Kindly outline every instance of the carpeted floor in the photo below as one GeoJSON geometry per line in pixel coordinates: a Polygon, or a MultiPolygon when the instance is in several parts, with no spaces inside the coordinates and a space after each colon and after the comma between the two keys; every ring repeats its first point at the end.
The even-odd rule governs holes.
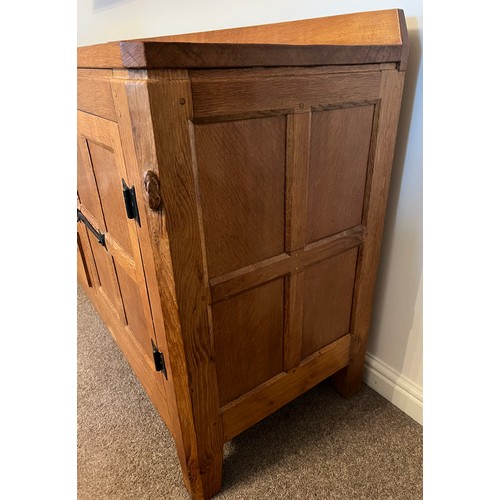
{"type": "MultiPolygon", "coordinates": [[[[350,400],[343,400],[326,381],[224,445],[223,488],[215,498],[228,500],[277,499],[410,500],[422,498],[422,427],[367,386],[350,400]]],[[[80,286],[78,294],[78,500],[138,500],[189,499],[183,483],[174,444],[167,429],[80,286]]]]}

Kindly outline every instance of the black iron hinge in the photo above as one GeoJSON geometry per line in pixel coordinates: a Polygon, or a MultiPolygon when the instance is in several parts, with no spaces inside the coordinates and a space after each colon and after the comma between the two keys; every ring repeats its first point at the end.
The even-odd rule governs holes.
{"type": "Polygon", "coordinates": [[[123,194],[127,216],[130,219],[135,219],[138,225],[140,226],[140,221],[135,190],[134,186],[128,187],[123,178],[122,180],[123,194]]]}
{"type": "Polygon", "coordinates": [[[152,339],[151,341],[153,354],[153,358],[155,366],[156,371],[162,371],[167,379],[168,379],[166,371],[166,367],[164,358],[163,353],[159,351],[153,341],[152,339]]]}

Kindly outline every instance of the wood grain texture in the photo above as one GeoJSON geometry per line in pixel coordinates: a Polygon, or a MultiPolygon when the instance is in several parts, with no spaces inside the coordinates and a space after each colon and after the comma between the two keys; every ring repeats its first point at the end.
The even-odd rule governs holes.
{"type": "Polygon", "coordinates": [[[92,285],[92,281],[90,271],[87,263],[85,258],[85,254],[82,246],[80,234],[77,231],[77,270],[78,280],[84,283],[89,287],[93,286],[92,285]]]}
{"type": "Polygon", "coordinates": [[[103,248],[92,235],[89,234],[89,238],[91,250],[98,276],[99,288],[98,288],[101,298],[120,320],[125,326],[127,322],[120,288],[116,274],[115,262],[112,255],[103,248]]]}
{"type": "Polygon", "coordinates": [[[297,367],[302,359],[303,314],[304,304],[304,272],[292,273],[285,279],[285,291],[284,332],[284,359],[283,363],[285,372],[297,367]]]}
{"type": "MultiPolygon", "coordinates": [[[[196,182],[197,172],[193,144],[194,134],[190,121],[192,114],[191,94],[189,81],[181,72],[176,80],[153,80],[148,83],[147,91],[162,200],[164,204],[178,309],[180,328],[171,334],[177,336],[171,358],[172,364],[177,353],[181,359],[176,359],[179,381],[175,387],[184,444],[185,468],[193,498],[210,498],[220,489],[222,469],[222,430],[219,408],[217,381],[214,359],[213,340],[210,335],[207,307],[209,300],[208,278],[205,259],[204,239],[201,219],[199,195],[196,182]]],[[[161,291],[169,285],[162,269],[161,255],[154,255],[158,282],[161,291]]],[[[164,314],[171,314],[171,303],[161,297],[164,314]]]]}
{"type": "MultiPolygon", "coordinates": [[[[164,210],[154,211],[149,210],[139,189],[137,199],[141,216],[141,226],[137,228],[142,254],[150,304],[156,336],[158,349],[163,352],[169,379],[164,381],[165,386],[166,404],[171,415],[171,429],[179,458],[186,488],[191,492],[191,481],[192,475],[189,468],[190,441],[194,432],[192,424],[188,419],[191,414],[189,390],[187,386],[187,370],[183,343],[180,331],[180,326],[168,235],[166,228],[166,214],[164,210]]],[[[158,173],[158,162],[149,107],[144,105],[149,101],[147,81],[142,79],[146,76],[141,71],[140,75],[130,74],[131,81],[125,78],[113,82],[116,106],[122,110],[118,123],[120,130],[124,152],[133,184],[138,185],[142,179],[143,169],[150,169],[158,173]]]]}
{"type": "Polygon", "coordinates": [[[304,247],[306,243],[307,211],[307,206],[310,148],[311,116],[311,112],[287,115],[287,155],[286,178],[286,230],[285,241],[286,251],[290,252],[304,247]]]}
{"type": "Polygon", "coordinates": [[[262,261],[257,264],[246,267],[211,280],[210,279],[212,303],[225,299],[289,273],[302,271],[304,267],[328,258],[360,245],[363,240],[363,229],[360,225],[307,246],[303,249],[295,251],[292,255],[284,254],[262,261]]]}
{"type": "Polygon", "coordinates": [[[392,45],[401,43],[401,35],[399,26],[398,9],[339,15],[287,22],[238,28],[225,29],[205,32],[149,38],[143,40],[162,42],[211,43],[261,44],[282,45],[392,45]]]}
{"type": "Polygon", "coordinates": [[[334,341],[338,338],[350,332],[351,311],[358,249],[354,248],[306,268],[304,272],[303,297],[302,355],[303,359],[334,341]]]}
{"type": "Polygon", "coordinates": [[[118,263],[119,262],[137,284],[142,298],[134,307],[141,307],[145,315],[147,330],[144,331],[144,335],[155,338],[147,298],[146,286],[142,269],[142,260],[137,238],[136,223],[126,217],[122,189],[122,179],[128,182],[128,175],[124,159],[118,127],[116,123],[94,116],[79,112],[78,117],[78,125],[80,136],[86,140],[87,152],[88,178],[92,178],[95,184],[93,188],[90,184],[85,186],[93,192],[92,197],[99,202],[93,207],[107,234],[107,249],[118,263]]]}
{"type": "MultiPolygon", "coordinates": [[[[85,263],[88,273],[87,279],[78,279],[84,288],[96,287],[100,285],[99,279],[94,258],[92,252],[88,232],[85,226],[77,222],[77,235],[78,237],[77,242],[79,245],[79,249],[81,252],[81,256],[85,263]]],[[[81,208],[80,198],[77,191],[77,206],[79,210],[81,208]]]]}
{"type": "Polygon", "coordinates": [[[78,110],[77,117],[78,129],[80,136],[90,140],[95,143],[100,145],[105,148],[113,150],[114,139],[113,128],[108,120],[102,119],[96,116],[78,110]]]}
{"type": "MultiPolygon", "coordinates": [[[[93,123],[93,119],[88,120],[86,114],[79,112],[78,117],[78,161],[77,172],[79,208],[95,229],[105,233],[106,226],[98,193],[98,189],[93,170],[93,165],[89,147],[89,138],[95,130],[100,140],[111,141],[111,136],[101,123],[99,127],[93,123]]],[[[91,234],[85,229],[89,244],[85,259],[94,261],[94,265],[99,292],[101,297],[125,325],[126,317],[119,285],[116,275],[115,263],[112,255],[103,248],[91,234]]]]}
{"type": "Polygon", "coordinates": [[[132,254],[132,249],[122,190],[122,179],[116,164],[115,156],[115,152],[89,140],[88,143],[89,152],[92,163],[92,168],[98,188],[100,202],[105,222],[106,231],[110,233],[117,242],[128,254],[132,254]]]}
{"type": "Polygon", "coordinates": [[[239,117],[253,117],[265,114],[280,114],[306,111],[310,108],[350,102],[377,100],[381,71],[357,73],[339,73],[296,76],[271,76],[264,78],[249,75],[245,78],[227,78],[223,80],[219,77],[213,79],[209,77],[192,79],[193,98],[195,119],[201,122],[214,118],[239,117]]]}
{"type": "MultiPolygon", "coordinates": [[[[208,79],[212,81],[217,79],[224,80],[235,78],[244,80],[249,78],[258,79],[272,77],[283,77],[287,78],[297,76],[332,75],[338,73],[357,73],[364,72],[383,71],[389,69],[398,69],[396,63],[381,63],[377,64],[349,65],[337,65],[297,67],[296,66],[236,68],[218,68],[203,69],[193,68],[188,71],[189,76],[192,81],[208,79]]],[[[123,72],[129,70],[114,70],[113,73],[123,72]]],[[[81,71],[104,71],[102,70],[78,70],[81,71]]]]}
{"type": "Polygon", "coordinates": [[[160,415],[173,434],[175,430],[173,424],[177,416],[174,408],[166,402],[163,392],[155,380],[155,371],[152,359],[144,355],[144,351],[138,346],[136,340],[129,330],[106,305],[100,298],[97,292],[93,289],[86,286],[82,281],[82,285],[95,307],[98,313],[106,325],[116,343],[119,347],[136,375],[141,383],[146,393],[158,411],[160,415]]]}
{"type": "Polygon", "coordinates": [[[214,340],[219,392],[219,401],[221,406],[233,400],[280,373],[283,369],[283,279],[278,279],[228,300],[220,302],[212,307],[214,340]]]}
{"type": "Polygon", "coordinates": [[[265,25],[221,30],[209,32],[124,41],[78,48],[78,67],[117,68],[160,68],[282,66],[305,66],[331,64],[356,64],[390,62],[399,62],[402,56],[405,40],[406,25],[401,11],[395,9],[382,11],[367,12],[265,25]]]}
{"type": "Polygon", "coordinates": [[[155,172],[149,170],[144,173],[143,178],[143,186],[147,202],[147,206],[152,210],[159,210],[161,205],[161,197],[160,193],[159,180],[155,172]]]}
{"type": "Polygon", "coordinates": [[[311,127],[311,146],[307,217],[307,242],[312,242],[360,224],[362,220],[364,198],[374,106],[360,106],[313,113],[311,127]]]}
{"type": "Polygon", "coordinates": [[[221,410],[225,441],[229,440],[283,406],[294,398],[305,392],[332,374],[346,366],[349,360],[350,335],[346,335],[327,347],[322,349],[303,361],[299,366],[291,370],[288,374],[282,373],[234,401],[225,406],[221,410]]]}
{"type": "Polygon", "coordinates": [[[82,210],[88,219],[90,215],[90,221],[94,227],[105,229],[105,224],[100,205],[100,201],[94,176],[91,168],[88,164],[91,162],[89,150],[88,141],[84,136],[80,135],[77,138],[77,182],[79,203],[82,210]]]}
{"type": "MultiPolygon", "coordinates": [[[[129,183],[128,174],[122,148],[122,143],[117,123],[100,117],[78,111],[78,130],[85,175],[80,174],[78,178],[79,196],[81,203],[80,210],[106,234],[106,248],[96,248],[96,242],[90,242],[99,275],[105,285],[101,290],[103,298],[109,304],[113,305],[122,322],[135,337],[145,357],[151,357],[151,339],[156,342],[144,273],[142,266],[142,257],[138,240],[136,222],[127,218],[122,193],[122,179],[129,183]],[[91,206],[84,205],[85,200],[90,200],[91,206]]],[[[155,382],[164,393],[163,375],[155,373],[155,382]]]]}
{"type": "Polygon", "coordinates": [[[189,42],[173,42],[169,43],[150,41],[145,42],[133,41],[131,42],[121,42],[122,61],[119,67],[134,68],[208,68],[270,66],[274,67],[283,66],[307,66],[331,64],[347,65],[350,60],[354,64],[397,62],[401,60],[402,44],[390,45],[279,45],[215,43],[205,44],[189,42]]]}
{"type": "Polygon", "coordinates": [[[285,128],[286,122],[284,116],[259,119],[200,125],[194,126],[197,160],[209,278],[215,277],[280,254],[284,251],[285,157],[285,128]]]}
{"type": "Polygon", "coordinates": [[[409,54],[410,46],[407,28],[405,16],[403,10],[398,9],[398,14],[400,26],[400,30],[402,43],[402,49],[400,59],[396,68],[400,71],[406,71],[408,63],[409,54]]]}
{"type": "Polygon", "coordinates": [[[110,72],[103,70],[99,71],[105,74],[99,76],[97,70],[90,74],[88,72],[84,73],[80,70],[77,80],[77,108],[82,111],[102,117],[111,120],[116,121],[116,116],[110,82],[110,72]],[[83,74],[86,76],[81,76],[83,74]]]}
{"type": "MultiPolygon", "coordinates": [[[[171,416],[170,429],[182,460],[184,459],[178,412],[172,381],[172,368],[170,364],[170,354],[164,330],[164,318],[161,311],[161,307],[152,254],[150,234],[155,234],[154,228],[148,215],[147,206],[141,194],[142,173],[139,168],[138,161],[144,161],[143,156],[139,159],[136,153],[132,123],[127,93],[127,82],[114,79],[111,83],[113,98],[118,118],[117,122],[130,185],[136,186],[136,201],[141,220],[141,225],[135,225],[143,267],[144,285],[141,289],[141,299],[147,306],[151,315],[153,339],[158,350],[163,353],[166,369],[167,378],[160,372],[156,372],[156,382],[162,386],[162,391],[171,416]]],[[[171,267],[168,253],[163,260],[164,269],[171,274],[171,267]]],[[[171,309],[176,313],[176,304],[173,300],[171,309]]],[[[154,147],[152,152],[147,150],[150,155],[154,155],[154,147]]],[[[140,147],[138,151],[143,151],[140,147]]],[[[149,157],[146,161],[150,161],[149,157]]]]}
{"type": "Polygon", "coordinates": [[[373,296],[380,253],[380,248],[395,145],[404,78],[404,72],[394,71],[383,72],[380,94],[380,105],[374,150],[373,171],[366,216],[366,235],[364,243],[360,248],[353,305],[352,324],[351,328],[353,339],[349,364],[347,368],[333,377],[333,382],[337,390],[346,397],[350,396],[359,390],[361,381],[371,316],[373,296]]]}
{"type": "Polygon", "coordinates": [[[108,233],[106,233],[106,247],[108,251],[112,254],[114,259],[120,266],[132,279],[136,280],[136,273],[138,272],[138,268],[134,259],[131,254],[124,250],[122,246],[108,233]]]}
{"type": "Polygon", "coordinates": [[[111,43],[105,43],[88,46],[78,47],[77,52],[77,64],[78,68],[123,68],[123,62],[119,43],[113,42],[111,43]]]}
{"type": "Polygon", "coordinates": [[[126,271],[121,266],[116,263],[116,271],[124,306],[127,323],[130,329],[131,334],[135,336],[142,349],[145,354],[149,354],[151,350],[151,339],[143,333],[148,331],[148,325],[142,305],[142,301],[138,285],[126,271]]]}
{"type": "MultiPolygon", "coordinates": [[[[137,268],[136,263],[133,257],[123,249],[123,248],[113,237],[109,232],[105,232],[107,226],[103,223],[99,223],[97,218],[95,218],[92,212],[84,205],[80,203],[77,207],[88,220],[93,227],[104,232],[105,238],[105,246],[107,251],[112,257],[114,262],[117,262],[128,275],[135,279],[137,268]]],[[[99,217],[102,221],[103,219],[102,211],[101,210],[99,217]]],[[[89,233],[90,238],[94,239],[96,237],[89,233]]]]}

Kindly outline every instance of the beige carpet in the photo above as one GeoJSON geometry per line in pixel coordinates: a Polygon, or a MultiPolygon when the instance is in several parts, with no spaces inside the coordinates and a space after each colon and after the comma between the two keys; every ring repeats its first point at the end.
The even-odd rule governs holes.
{"type": "MultiPolygon", "coordinates": [[[[226,444],[224,449],[223,486],[216,499],[324,499],[361,500],[388,499],[409,500],[422,498],[422,427],[367,386],[363,386],[361,393],[346,401],[336,394],[326,381],[226,444]]],[[[79,288],[78,295],[78,500],[147,499],[188,499],[173,442],[166,427],[107,331],[84,292],[79,288]]]]}

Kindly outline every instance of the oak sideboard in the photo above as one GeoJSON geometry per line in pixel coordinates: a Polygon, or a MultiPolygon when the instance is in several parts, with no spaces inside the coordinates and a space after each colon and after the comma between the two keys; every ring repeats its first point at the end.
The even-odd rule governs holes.
{"type": "Polygon", "coordinates": [[[113,42],[78,48],[78,147],[77,238],[78,278],[174,438],[186,488],[194,499],[209,499],[221,489],[223,444],[329,376],[338,392],[348,398],[360,388],[368,334],[402,92],[409,49],[404,13],[396,9],[192,34],[113,42]]]}

